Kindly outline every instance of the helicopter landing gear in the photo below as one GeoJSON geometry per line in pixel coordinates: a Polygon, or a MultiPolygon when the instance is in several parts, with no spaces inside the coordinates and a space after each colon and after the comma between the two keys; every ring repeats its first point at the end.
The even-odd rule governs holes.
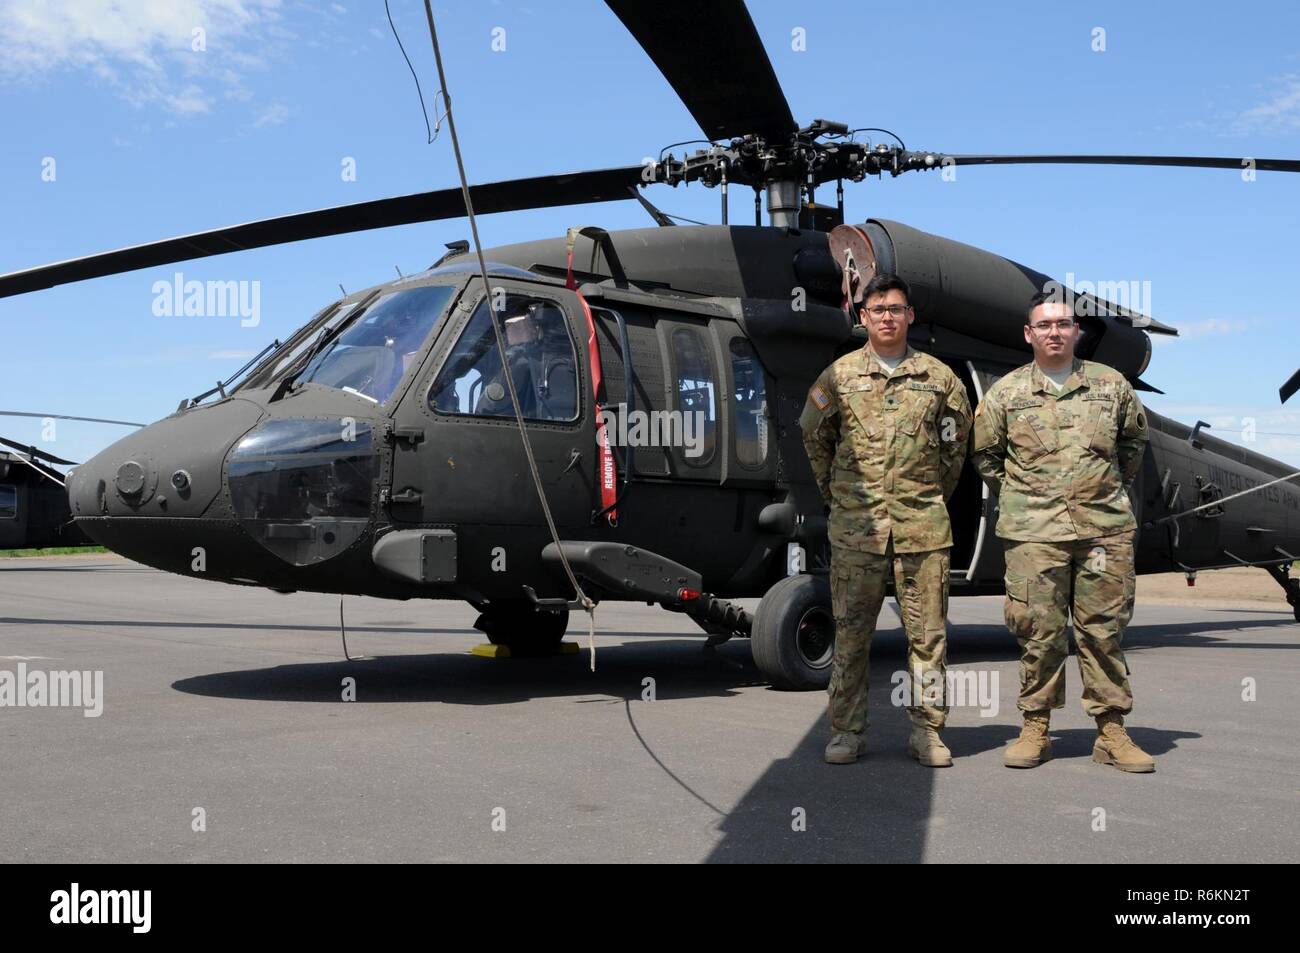
{"type": "Polygon", "coordinates": [[[1263,567],[1285,590],[1288,603],[1292,606],[1296,621],[1300,623],[1300,581],[1290,576],[1291,563],[1282,563],[1263,567]]]}
{"type": "Polygon", "coordinates": [[[558,654],[561,650],[562,640],[568,624],[568,609],[553,610],[539,609],[526,600],[497,601],[483,608],[473,627],[486,634],[492,645],[508,647],[511,656],[541,656],[558,654]]]}
{"type": "Polygon", "coordinates": [[[785,578],[772,587],[761,600],[756,611],[751,638],[753,658],[760,671],[768,677],[774,687],[791,690],[826,689],[830,680],[834,643],[834,621],[829,580],[823,575],[801,574],[785,578]]]}

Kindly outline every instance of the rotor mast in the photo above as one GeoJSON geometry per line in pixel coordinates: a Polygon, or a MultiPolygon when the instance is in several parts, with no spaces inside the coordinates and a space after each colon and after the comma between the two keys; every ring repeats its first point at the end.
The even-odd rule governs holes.
{"type": "Polygon", "coordinates": [[[775,179],[768,182],[766,188],[767,209],[769,217],[769,225],[776,227],[798,228],[799,223],[799,215],[802,205],[802,185],[797,179],[775,179]]]}

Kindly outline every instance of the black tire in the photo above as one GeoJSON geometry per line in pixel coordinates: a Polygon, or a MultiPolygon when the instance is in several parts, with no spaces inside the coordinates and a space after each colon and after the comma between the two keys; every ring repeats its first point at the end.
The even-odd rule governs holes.
{"type": "Polygon", "coordinates": [[[774,687],[789,690],[827,689],[830,680],[834,642],[834,623],[829,579],[823,575],[802,574],[785,578],[774,585],[759,602],[752,629],[751,644],[754,662],[774,687]]]}
{"type": "Polygon", "coordinates": [[[567,609],[556,611],[537,610],[530,602],[499,602],[486,608],[475,621],[475,628],[483,632],[492,644],[507,646],[513,655],[547,655],[557,651],[567,629],[569,613],[567,609]]]}

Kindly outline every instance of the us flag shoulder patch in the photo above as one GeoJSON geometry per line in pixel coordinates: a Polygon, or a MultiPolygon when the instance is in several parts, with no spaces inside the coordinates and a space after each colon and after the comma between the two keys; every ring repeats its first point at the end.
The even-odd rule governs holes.
{"type": "Polygon", "coordinates": [[[815,385],[810,392],[810,397],[819,410],[824,411],[830,406],[830,398],[820,385],[815,385]]]}

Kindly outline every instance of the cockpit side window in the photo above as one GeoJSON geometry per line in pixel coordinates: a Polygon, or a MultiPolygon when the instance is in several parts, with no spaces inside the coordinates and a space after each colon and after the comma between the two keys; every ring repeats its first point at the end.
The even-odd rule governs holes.
{"type": "MultiPolygon", "coordinates": [[[[574,421],[578,415],[578,379],[576,352],[564,310],[554,301],[523,295],[508,295],[500,315],[506,348],[506,362],[519,399],[521,412],[526,419],[559,422],[574,421]]],[[[487,301],[481,302],[434,380],[428,399],[432,410],[446,414],[513,418],[514,412],[505,379],[487,301]]]]}

